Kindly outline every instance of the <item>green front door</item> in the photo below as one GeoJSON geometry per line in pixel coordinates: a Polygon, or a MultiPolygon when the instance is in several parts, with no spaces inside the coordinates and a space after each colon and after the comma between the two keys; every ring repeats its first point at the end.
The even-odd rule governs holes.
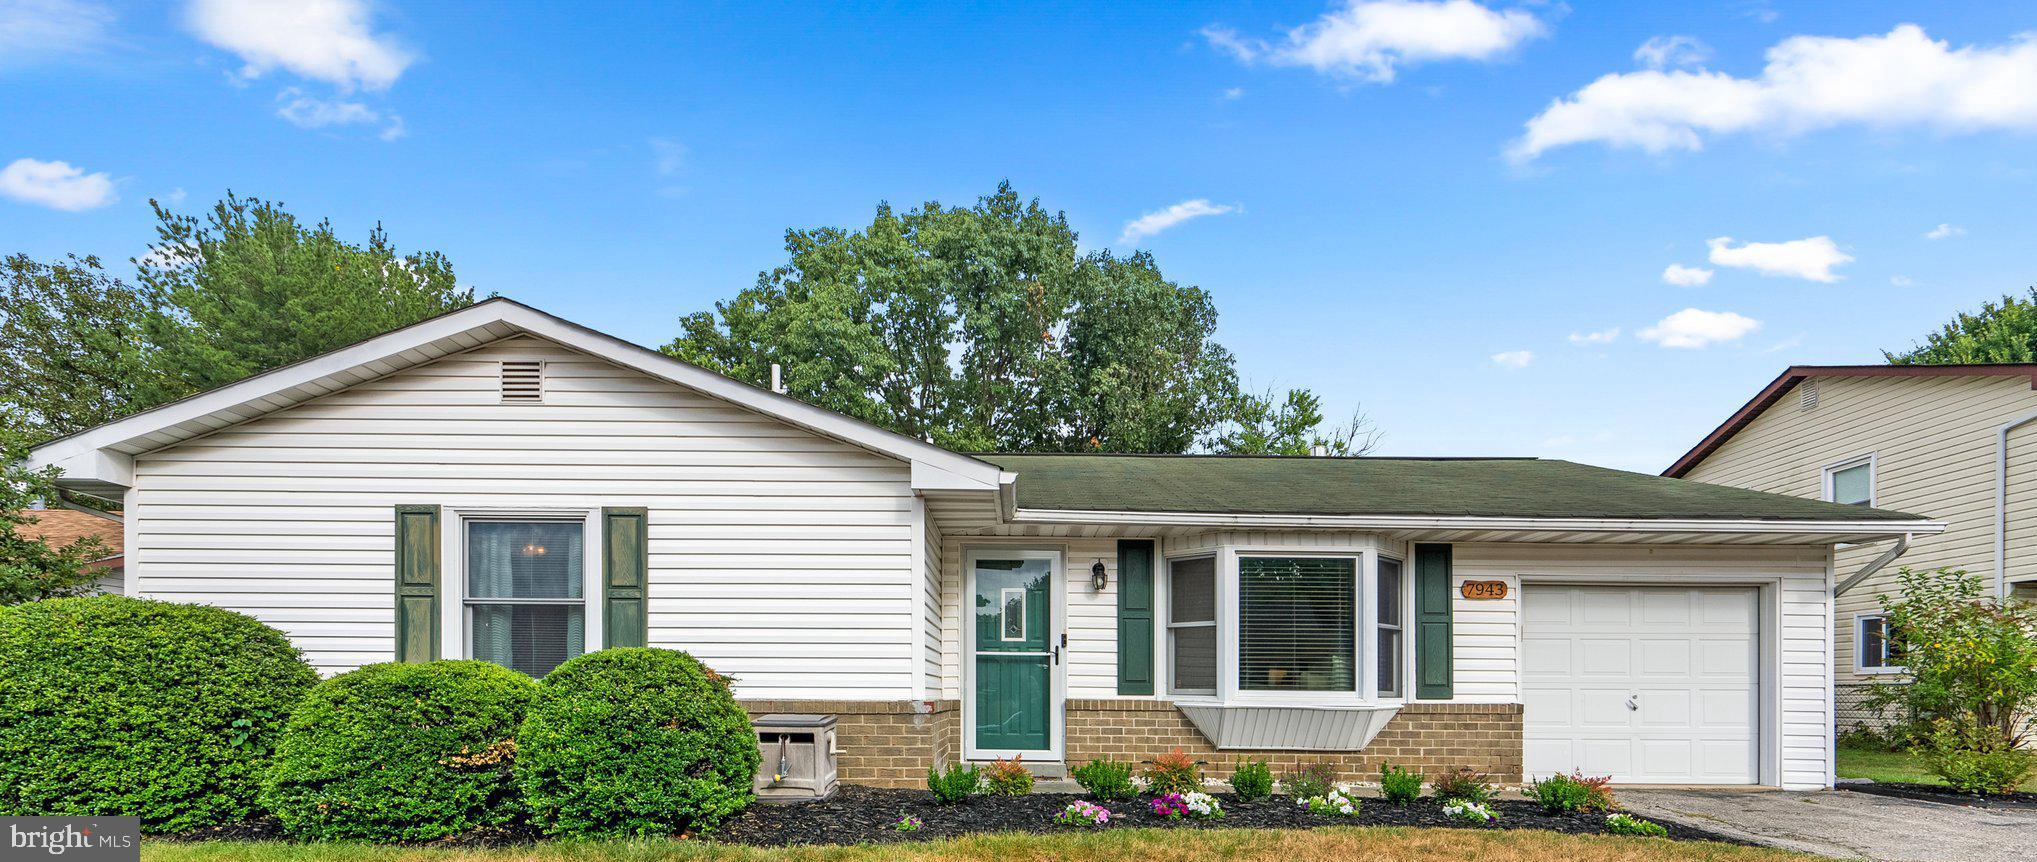
{"type": "Polygon", "coordinates": [[[973,564],[975,630],[974,637],[974,749],[987,753],[1051,751],[1052,745],[1051,715],[1053,666],[1051,609],[1053,565],[1051,559],[1014,556],[1010,558],[980,557],[973,564]]]}

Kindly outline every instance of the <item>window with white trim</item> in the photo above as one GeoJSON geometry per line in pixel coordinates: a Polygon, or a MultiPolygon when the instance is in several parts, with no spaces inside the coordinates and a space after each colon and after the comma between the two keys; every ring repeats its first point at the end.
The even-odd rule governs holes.
{"type": "Polygon", "coordinates": [[[470,657],[497,663],[539,678],[584,650],[586,641],[585,519],[470,519],[465,520],[465,597],[470,657]]]}
{"type": "Polygon", "coordinates": [[[1865,614],[1856,618],[1856,671],[1863,673],[1899,673],[1906,670],[1901,661],[1901,645],[1899,633],[1890,626],[1886,617],[1878,614],[1865,614]]]}
{"type": "Polygon", "coordinates": [[[1851,459],[1824,468],[1824,496],[1827,501],[1850,505],[1874,506],[1875,497],[1874,458],[1870,455],[1851,459]]]}
{"type": "Polygon", "coordinates": [[[1215,695],[1217,689],[1218,655],[1216,560],[1212,556],[1169,561],[1167,630],[1168,642],[1169,692],[1175,694],[1215,695]]]}
{"type": "Polygon", "coordinates": [[[1378,615],[1377,624],[1377,673],[1379,696],[1389,698],[1401,696],[1404,664],[1403,651],[1404,636],[1403,565],[1401,561],[1383,556],[1378,559],[1377,598],[1378,615]]]}
{"type": "Polygon", "coordinates": [[[1357,685],[1356,559],[1342,558],[1241,556],[1238,561],[1238,689],[1244,691],[1325,692],[1356,692],[1357,685]]]}

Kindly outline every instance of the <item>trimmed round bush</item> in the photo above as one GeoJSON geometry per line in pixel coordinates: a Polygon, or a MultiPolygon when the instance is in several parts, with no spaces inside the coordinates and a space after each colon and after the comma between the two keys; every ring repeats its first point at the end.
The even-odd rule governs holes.
{"type": "Polygon", "coordinates": [[[744,808],[753,798],[752,782],[761,759],[749,717],[734,701],[727,681],[685,653],[653,648],[618,648],[583,655],[561,665],[542,680],[539,695],[520,731],[516,774],[536,826],[554,836],[647,836],[706,830],[744,808]]]}
{"type": "Polygon", "coordinates": [[[512,777],[517,729],[538,692],[537,683],[522,673],[483,661],[373,664],[320,682],[296,707],[278,744],[260,800],[294,837],[309,839],[363,839],[375,841],[425,841],[515,822],[523,812],[512,777]]]}
{"type": "Polygon", "coordinates": [[[0,815],[134,815],[151,833],[172,833],[248,820],[254,816],[260,779],[290,709],[318,678],[284,634],[247,616],[218,608],[105,595],[47,600],[0,609],[0,815]]]}

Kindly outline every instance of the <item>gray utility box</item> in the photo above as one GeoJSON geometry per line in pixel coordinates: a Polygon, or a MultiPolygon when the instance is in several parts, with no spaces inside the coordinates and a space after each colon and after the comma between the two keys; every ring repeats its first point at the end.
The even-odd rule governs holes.
{"type": "Polygon", "coordinates": [[[828,798],[837,789],[836,743],[836,718],[832,715],[766,714],[753,721],[762,760],[754,784],[757,797],[765,802],[790,802],[828,798]]]}

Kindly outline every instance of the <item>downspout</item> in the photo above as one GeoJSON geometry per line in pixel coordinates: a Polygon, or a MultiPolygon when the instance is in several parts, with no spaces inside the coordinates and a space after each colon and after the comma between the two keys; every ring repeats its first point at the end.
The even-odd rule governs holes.
{"type": "Polygon", "coordinates": [[[2037,411],[2032,411],[2002,425],[1998,430],[1995,476],[1996,482],[1994,510],[1995,527],[1994,546],[1994,565],[1995,587],[1997,601],[2006,600],[2007,592],[2005,562],[2006,546],[2008,455],[2008,438],[2012,430],[2037,420],[2037,411]]]}
{"type": "Polygon", "coordinates": [[[1899,537],[1893,546],[1836,586],[1832,592],[1835,599],[1879,571],[1910,548],[1911,535],[1906,533],[1899,537]]]}

